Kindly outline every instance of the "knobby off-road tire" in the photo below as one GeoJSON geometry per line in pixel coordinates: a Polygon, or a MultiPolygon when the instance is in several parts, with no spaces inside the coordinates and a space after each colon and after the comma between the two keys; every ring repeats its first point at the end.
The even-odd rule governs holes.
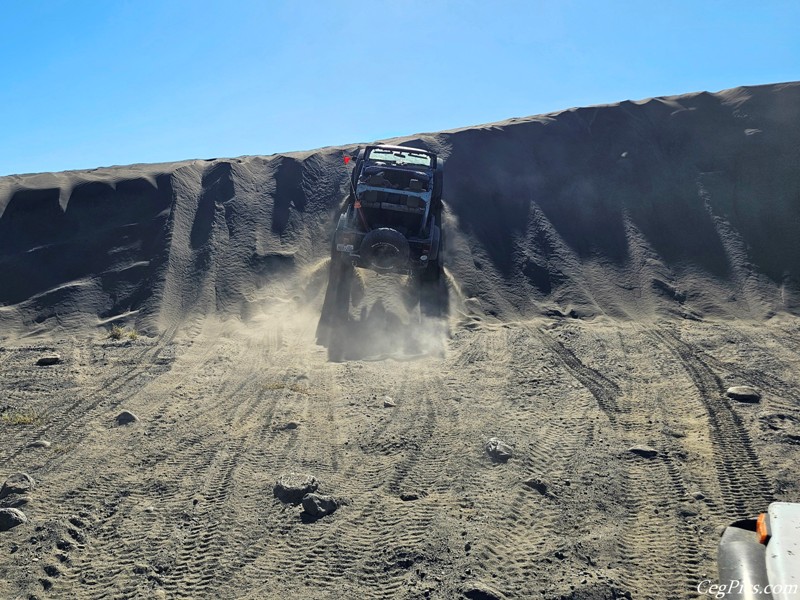
{"type": "Polygon", "coordinates": [[[354,268],[351,263],[338,252],[333,250],[329,271],[328,285],[317,330],[317,343],[329,347],[337,338],[337,331],[343,327],[348,321],[351,290],[354,274],[354,268]]]}
{"type": "MultiPolygon", "coordinates": [[[[419,274],[420,284],[420,310],[423,316],[439,318],[446,314],[448,303],[448,292],[443,268],[444,240],[444,232],[440,227],[440,234],[439,245],[436,259],[430,262],[424,270],[419,274]]],[[[440,219],[437,219],[437,224],[441,223],[440,219]]]]}
{"type": "Polygon", "coordinates": [[[388,271],[406,264],[409,258],[409,245],[407,239],[399,231],[389,228],[378,228],[367,233],[362,242],[360,250],[362,258],[373,268],[379,271],[388,271]]]}

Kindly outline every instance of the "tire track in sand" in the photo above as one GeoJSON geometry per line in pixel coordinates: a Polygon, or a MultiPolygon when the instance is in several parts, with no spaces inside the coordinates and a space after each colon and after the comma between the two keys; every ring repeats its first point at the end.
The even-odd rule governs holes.
{"type": "MultiPolygon", "coordinates": [[[[43,423],[33,431],[23,430],[15,433],[11,443],[4,444],[0,452],[6,451],[5,455],[0,454],[0,462],[12,462],[27,450],[25,443],[30,440],[48,438],[51,442],[68,445],[81,436],[81,431],[88,421],[98,416],[98,408],[100,413],[112,410],[137,394],[142,386],[169,371],[171,364],[161,361],[160,354],[166,350],[174,340],[177,331],[173,329],[159,336],[153,344],[144,347],[126,360],[127,369],[121,373],[115,372],[87,382],[78,376],[69,390],[72,397],[66,403],[60,402],[48,403],[41,416],[43,423]]],[[[78,358],[87,352],[91,356],[94,342],[90,340],[88,349],[78,349],[78,358]]],[[[53,393],[63,394],[63,387],[53,393]]]]}
{"type": "Polygon", "coordinates": [[[594,369],[586,365],[569,349],[560,342],[540,329],[530,329],[539,341],[562,362],[576,380],[580,382],[595,398],[600,409],[605,413],[612,425],[615,423],[619,409],[617,405],[617,398],[621,392],[619,386],[594,369]]]}
{"type": "MultiPolygon", "coordinates": [[[[649,460],[626,453],[609,458],[622,467],[615,477],[613,470],[611,488],[620,494],[625,514],[617,525],[618,574],[622,585],[636,597],[669,598],[692,597],[692,590],[699,580],[699,561],[694,531],[681,512],[688,500],[687,483],[674,457],[682,453],[669,439],[648,430],[647,415],[662,408],[651,404],[648,388],[627,378],[626,390],[582,362],[576,355],[539,328],[533,332],[562,362],[567,371],[593,395],[599,408],[608,417],[610,429],[600,426],[598,433],[614,442],[611,448],[618,447],[631,438],[650,437],[659,452],[657,460],[649,460]],[[674,577],[676,572],[682,573],[682,577],[674,577]]],[[[631,352],[620,335],[612,335],[602,347],[618,356],[614,358],[606,356],[604,361],[626,364],[631,361],[631,352]]],[[[597,336],[594,332],[578,328],[579,334],[597,336]]],[[[598,346],[590,339],[581,341],[591,347],[598,346]]],[[[584,448],[591,446],[591,440],[586,440],[584,448]]]]}
{"type": "MultiPolygon", "coordinates": [[[[337,445],[336,423],[338,418],[321,406],[315,422],[296,430],[298,438],[293,455],[268,457],[276,473],[295,465],[307,469],[320,477],[325,488],[354,501],[321,521],[303,523],[296,510],[274,501],[272,510],[268,511],[259,553],[236,575],[236,581],[265,582],[274,594],[275,583],[283,583],[289,595],[352,586],[355,597],[394,598],[401,594],[414,565],[428,555],[430,527],[441,507],[436,501],[437,489],[449,487],[448,482],[440,482],[441,473],[438,466],[449,457],[437,451],[435,435],[442,409],[433,399],[442,383],[435,367],[427,368],[419,363],[405,363],[403,370],[392,369],[384,363],[369,363],[364,369],[382,374],[381,386],[392,390],[397,406],[391,409],[371,408],[387,418],[373,423],[372,433],[364,435],[359,447],[351,447],[346,453],[334,452],[329,459],[319,463],[320,445],[337,445]],[[412,502],[402,502],[397,492],[408,487],[430,494],[412,502]],[[358,583],[350,578],[358,572],[358,583]]],[[[309,401],[330,404],[335,398],[351,394],[363,398],[361,390],[353,388],[347,364],[310,369],[309,387],[318,391],[309,401]]]]}
{"type": "MultiPolygon", "coordinates": [[[[174,425],[157,420],[147,423],[152,440],[163,444],[137,446],[145,451],[136,453],[149,476],[143,482],[132,482],[136,472],[116,472],[96,478],[72,494],[68,503],[79,506],[83,514],[94,515],[83,552],[65,578],[88,584],[87,597],[142,597],[144,585],[151,591],[163,586],[180,598],[204,594],[205,580],[197,576],[198,569],[214,574],[219,562],[220,521],[214,518],[217,512],[222,515],[241,444],[236,436],[227,436],[216,420],[227,412],[234,416],[250,404],[240,400],[252,398],[260,373],[259,369],[236,369],[227,373],[229,377],[213,378],[216,356],[226,346],[216,339],[212,343],[198,345],[195,359],[183,358],[189,368],[179,368],[166,377],[139,391],[138,401],[148,405],[148,413],[163,414],[167,406],[181,412],[182,419],[197,423],[182,434],[168,434],[174,425]],[[202,397],[187,399],[174,396],[172,392],[183,387],[201,393],[202,397]],[[152,565],[154,548],[165,548],[165,554],[152,565]],[[91,565],[95,565],[95,572],[90,581],[85,581],[91,565]],[[143,503],[155,503],[155,508],[144,510],[143,503]],[[168,525],[177,515],[179,526],[168,525]],[[201,504],[188,505],[192,497],[201,504]]],[[[239,359],[249,348],[239,343],[232,348],[239,359]]],[[[264,361],[255,361],[256,367],[264,361]]]]}
{"type": "Polygon", "coordinates": [[[699,393],[700,399],[707,413],[714,454],[714,461],[723,502],[727,509],[726,517],[730,519],[749,518],[763,510],[773,499],[772,490],[765,476],[763,468],[741,419],[732,407],[729,400],[724,395],[724,387],[721,380],[700,357],[698,352],[672,332],[652,330],[648,333],[656,342],[664,345],[677,357],[699,393]]]}

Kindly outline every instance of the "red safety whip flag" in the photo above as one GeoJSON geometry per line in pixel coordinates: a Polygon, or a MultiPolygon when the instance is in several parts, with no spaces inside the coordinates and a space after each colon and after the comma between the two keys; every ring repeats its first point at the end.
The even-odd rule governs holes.
{"type": "Polygon", "coordinates": [[[346,166],[349,162],[350,162],[351,158],[350,156],[344,156],[344,162],[346,166]]]}

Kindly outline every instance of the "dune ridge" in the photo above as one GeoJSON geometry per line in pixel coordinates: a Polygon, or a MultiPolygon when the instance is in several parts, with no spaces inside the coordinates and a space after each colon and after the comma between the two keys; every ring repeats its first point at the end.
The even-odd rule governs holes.
{"type": "MultiPolygon", "coordinates": [[[[597,106],[390,141],[434,149],[446,159],[445,191],[451,235],[447,266],[468,297],[477,297],[488,313],[503,317],[537,314],[639,318],[670,315],[691,318],[708,316],[765,318],[782,311],[797,314],[800,249],[794,238],[800,218],[800,83],[785,83],[597,106]]],[[[344,196],[347,172],[341,157],[356,145],[283,155],[205,160],[0,178],[0,322],[6,328],[54,327],[132,319],[143,330],[162,330],[201,313],[246,314],[247,299],[260,281],[288,274],[327,256],[332,213],[344,196]]]]}

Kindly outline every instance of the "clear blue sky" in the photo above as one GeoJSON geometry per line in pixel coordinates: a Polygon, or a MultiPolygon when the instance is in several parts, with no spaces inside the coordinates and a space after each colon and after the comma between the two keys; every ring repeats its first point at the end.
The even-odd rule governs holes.
{"type": "Polygon", "coordinates": [[[656,96],[800,79],[800,1],[552,1],[395,0],[391,1],[243,0],[96,0],[24,0],[0,6],[2,75],[0,90],[0,174],[32,172],[300,150],[466,126],[580,106],[656,96]]]}

